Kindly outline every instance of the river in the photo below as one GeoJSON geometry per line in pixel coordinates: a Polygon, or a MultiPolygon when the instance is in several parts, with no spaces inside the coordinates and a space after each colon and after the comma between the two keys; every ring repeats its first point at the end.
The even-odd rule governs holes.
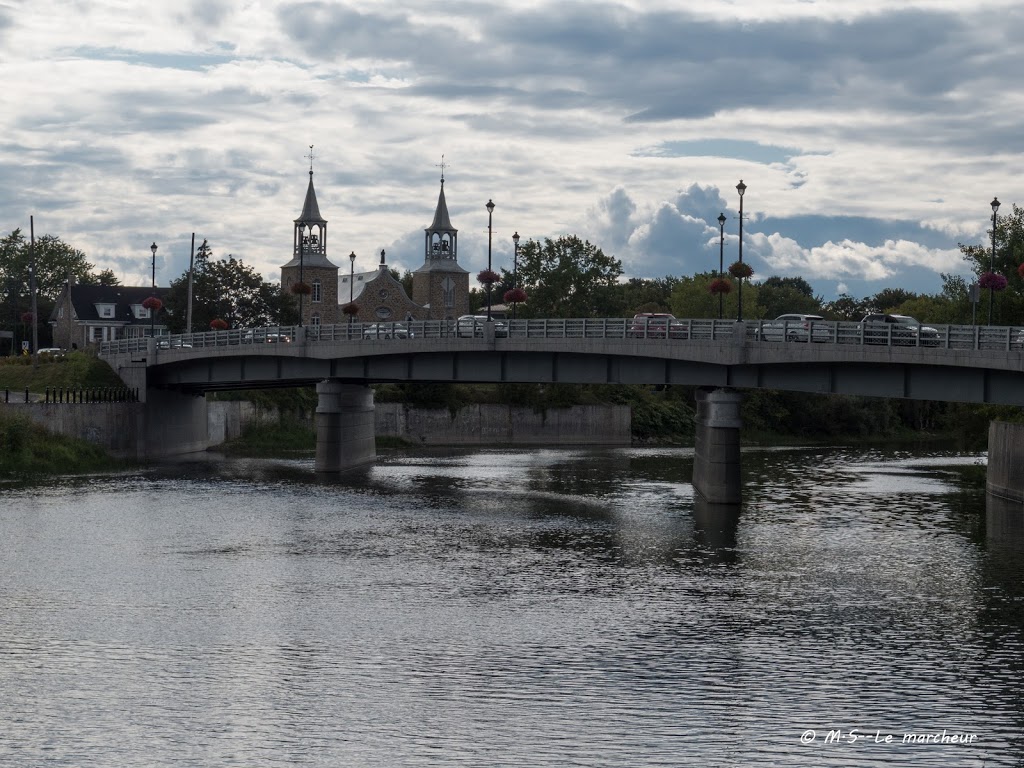
{"type": "Polygon", "coordinates": [[[214,456],[128,474],[67,479],[0,490],[0,766],[682,766],[1024,766],[1024,538],[1019,511],[995,507],[968,477],[985,456],[933,450],[794,448],[745,451],[743,508],[713,508],[695,499],[689,480],[693,451],[682,449],[472,450],[390,455],[335,482],[317,482],[310,461],[237,460],[214,456]]]}

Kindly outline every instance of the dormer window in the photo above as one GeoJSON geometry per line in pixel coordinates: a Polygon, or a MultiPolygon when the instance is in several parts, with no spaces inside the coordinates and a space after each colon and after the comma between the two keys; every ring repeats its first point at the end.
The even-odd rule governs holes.
{"type": "Polygon", "coordinates": [[[113,319],[115,316],[115,304],[96,303],[97,314],[100,319],[113,319]]]}
{"type": "Polygon", "coordinates": [[[133,315],[136,319],[150,319],[150,310],[140,304],[133,304],[131,307],[133,315]]]}

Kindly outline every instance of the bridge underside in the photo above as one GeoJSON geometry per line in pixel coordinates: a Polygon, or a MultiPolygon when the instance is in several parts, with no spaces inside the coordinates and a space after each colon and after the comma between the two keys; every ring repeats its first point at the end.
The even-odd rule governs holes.
{"type": "Polygon", "coordinates": [[[148,368],[148,385],[196,393],[203,391],[307,385],[330,379],[362,384],[395,382],[484,383],[548,383],[674,385],[773,389],[814,393],[1017,405],[1024,406],[1024,372],[916,363],[815,361],[792,363],[720,363],[621,355],[586,354],[556,351],[488,350],[403,353],[322,359],[312,357],[242,355],[185,360],[148,368]]]}

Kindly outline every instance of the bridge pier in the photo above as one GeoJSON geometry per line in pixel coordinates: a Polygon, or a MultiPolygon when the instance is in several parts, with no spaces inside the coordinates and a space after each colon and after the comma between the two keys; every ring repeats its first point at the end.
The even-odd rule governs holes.
{"type": "Polygon", "coordinates": [[[716,504],[739,504],[741,500],[740,461],[740,431],[742,424],[740,413],[742,394],[728,389],[698,389],[696,393],[697,413],[693,475],[692,485],[704,500],[716,504]]]}
{"type": "Polygon", "coordinates": [[[318,404],[316,411],[317,438],[314,470],[319,473],[338,473],[375,460],[375,427],[373,391],[367,386],[344,383],[335,379],[328,379],[317,384],[318,404]]]}

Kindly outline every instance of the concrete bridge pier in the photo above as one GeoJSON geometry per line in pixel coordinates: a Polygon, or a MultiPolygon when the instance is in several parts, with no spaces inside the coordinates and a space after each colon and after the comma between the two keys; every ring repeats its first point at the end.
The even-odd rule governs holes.
{"type": "Polygon", "coordinates": [[[740,414],[742,395],[735,391],[724,389],[698,389],[696,393],[697,413],[693,475],[693,486],[703,499],[714,504],[739,504],[741,500],[740,461],[740,431],[742,424],[740,414]]]}
{"type": "Polygon", "coordinates": [[[375,460],[375,425],[373,391],[367,386],[344,383],[335,379],[328,379],[317,384],[318,404],[316,411],[316,427],[317,435],[315,461],[315,472],[320,473],[338,473],[375,460]]]}

